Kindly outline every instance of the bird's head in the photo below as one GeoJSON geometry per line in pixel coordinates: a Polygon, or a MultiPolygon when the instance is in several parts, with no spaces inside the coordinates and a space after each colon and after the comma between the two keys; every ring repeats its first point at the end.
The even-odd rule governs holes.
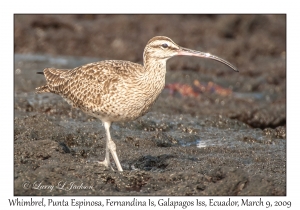
{"type": "Polygon", "coordinates": [[[234,71],[238,71],[238,69],[233,65],[227,61],[211,54],[193,50],[186,48],[181,47],[175,43],[169,38],[164,36],[156,36],[149,40],[144,50],[144,65],[150,60],[154,60],[154,62],[161,61],[165,61],[174,56],[178,55],[182,55],[193,56],[212,59],[220,62],[228,66],[234,70],[234,71]]]}

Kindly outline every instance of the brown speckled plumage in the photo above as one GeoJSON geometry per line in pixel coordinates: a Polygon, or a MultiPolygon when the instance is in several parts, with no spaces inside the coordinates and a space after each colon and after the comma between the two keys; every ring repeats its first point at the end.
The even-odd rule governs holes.
{"type": "MultiPolygon", "coordinates": [[[[51,92],[61,95],[69,103],[74,107],[79,108],[85,112],[93,116],[111,121],[123,121],[135,119],[142,114],[145,106],[150,105],[149,100],[151,95],[144,91],[150,80],[143,79],[143,68],[141,65],[125,61],[102,61],[89,64],[70,70],[63,70],[48,68],[44,70],[44,74],[47,81],[47,85],[37,89],[37,93],[44,92],[51,92]]],[[[161,91],[163,87],[162,85],[157,91],[161,91]]]]}
{"type": "Polygon", "coordinates": [[[37,93],[50,92],[60,95],[70,104],[74,107],[78,108],[88,114],[101,119],[104,124],[107,134],[107,141],[106,156],[104,162],[105,166],[110,166],[109,155],[109,151],[112,153],[119,171],[122,171],[122,167],[118,162],[114,144],[110,137],[109,130],[111,122],[133,120],[145,114],[153,104],[163,89],[165,84],[166,62],[169,58],[178,55],[188,55],[209,58],[222,62],[237,71],[235,67],[228,62],[222,59],[207,53],[203,53],[180,47],[167,37],[159,36],[151,39],[146,46],[144,52],[144,65],[133,63],[128,61],[110,60],[97,62],[88,64],[69,70],[49,68],[44,69],[44,73],[47,83],[46,85],[36,88],[37,93]]]}

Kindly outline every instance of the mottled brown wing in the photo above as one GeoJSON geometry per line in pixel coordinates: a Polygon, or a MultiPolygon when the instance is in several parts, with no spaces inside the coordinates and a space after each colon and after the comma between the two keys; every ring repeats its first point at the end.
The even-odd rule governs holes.
{"type": "Polygon", "coordinates": [[[89,64],[70,70],[66,70],[50,68],[45,69],[44,72],[47,82],[47,87],[50,91],[43,91],[59,94],[75,107],[78,107],[86,110],[96,106],[100,106],[105,98],[106,100],[108,93],[112,98],[112,95],[117,94],[117,85],[119,88],[126,79],[141,67],[141,65],[123,61],[103,61],[89,64]]]}

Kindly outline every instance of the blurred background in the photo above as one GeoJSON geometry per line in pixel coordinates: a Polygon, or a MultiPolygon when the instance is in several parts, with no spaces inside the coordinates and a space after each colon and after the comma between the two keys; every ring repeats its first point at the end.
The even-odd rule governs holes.
{"type": "MultiPolygon", "coordinates": [[[[159,35],[168,36],[181,46],[185,46],[193,49],[207,51],[211,53],[219,54],[234,63],[242,70],[240,74],[255,75],[260,75],[266,73],[270,73],[267,66],[262,66],[263,63],[273,63],[272,69],[278,65],[277,63],[285,58],[286,40],[286,15],[15,15],[15,43],[14,47],[16,53],[45,53],[53,55],[66,55],[100,57],[106,59],[120,59],[129,60],[135,62],[142,62],[142,52],[148,40],[153,37],[159,35]]],[[[178,63],[172,63],[171,70],[191,68],[195,70],[199,70],[199,66],[182,61],[178,63]]],[[[194,60],[201,62],[198,58],[194,60]]]]}

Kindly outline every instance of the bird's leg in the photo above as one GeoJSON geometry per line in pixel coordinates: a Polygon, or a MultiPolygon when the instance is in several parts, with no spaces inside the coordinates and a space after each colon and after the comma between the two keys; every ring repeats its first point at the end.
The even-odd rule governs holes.
{"type": "MultiPolygon", "coordinates": [[[[110,136],[107,136],[106,139],[106,144],[105,157],[104,161],[97,161],[98,163],[103,165],[108,168],[109,166],[114,172],[114,170],[110,163],[109,150],[109,148],[110,136]]],[[[107,135],[107,130],[106,133],[107,135]]]]}
{"type": "Polygon", "coordinates": [[[104,161],[95,161],[98,162],[100,164],[101,164],[108,168],[109,166],[114,172],[114,170],[110,163],[109,151],[108,144],[109,140],[108,142],[108,138],[107,137],[106,148],[106,152],[104,161]]]}
{"type": "Polygon", "coordinates": [[[106,131],[107,138],[106,153],[105,161],[107,161],[107,159],[109,164],[109,150],[110,151],[115,162],[118,169],[118,171],[123,171],[123,170],[119,161],[116,151],[116,144],[112,141],[110,133],[110,128],[111,122],[104,122],[104,126],[106,131]]]}
{"type": "Polygon", "coordinates": [[[100,163],[107,167],[109,167],[113,170],[114,170],[110,163],[109,150],[109,146],[108,148],[109,143],[109,139],[107,136],[106,141],[106,149],[105,158],[103,162],[100,163]]]}

